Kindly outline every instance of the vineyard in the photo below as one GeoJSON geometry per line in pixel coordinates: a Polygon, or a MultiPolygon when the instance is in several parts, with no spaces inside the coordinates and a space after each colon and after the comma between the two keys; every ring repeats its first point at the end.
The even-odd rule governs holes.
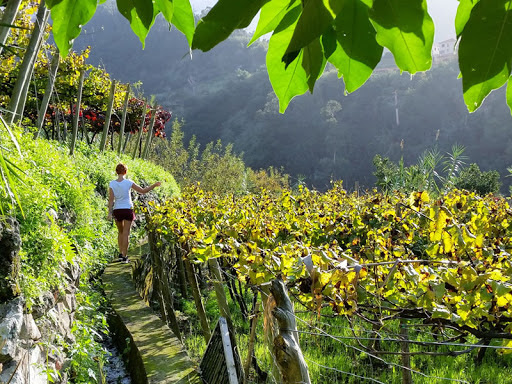
{"type": "MultiPolygon", "coordinates": [[[[423,192],[384,195],[375,191],[361,196],[348,193],[337,183],[331,190],[323,194],[303,188],[293,193],[289,191],[276,195],[264,191],[259,195],[217,197],[197,189],[188,190],[179,198],[160,205],[152,204],[147,209],[153,246],[161,260],[157,263],[172,268],[164,269],[179,292],[181,256],[200,272],[207,264],[212,274],[212,260],[217,260],[239,312],[249,315],[241,284],[253,292],[252,297],[261,294],[265,325],[271,323],[269,293],[270,283],[278,278],[284,281],[295,304],[299,329],[306,333],[301,340],[311,348],[312,338],[322,336],[344,344],[332,346],[327,353],[336,355],[347,349],[367,357],[367,367],[380,364],[392,376],[366,375],[359,370],[340,373],[333,367],[342,382],[360,382],[363,378],[373,382],[396,382],[400,370],[422,382],[467,382],[472,378],[453,371],[453,376],[441,378],[432,373],[436,370],[419,361],[426,356],[456,356],[472,353],[478,365],[490,352],[506,358],[511,349],[512,294],[510,252],[512,245],[510,233],[512,211],[508,199],[493,196],[481,197],[472,193],[456,191],[434,198],[423,192]],[[342,336],[331,328],[341,324],[351,331],[342,336]],[[348,339],[357,341],[348,348],[345,343],[348,339]]],[[[333,373],[324,373],[311,378],[312,382],[330,382],[320,378],[333,373]]],[[[311,360],[308,364],[317,373],[319,368],[311,360]]],[[[253,302],[253,318],[258,315],[253,302]]]]}

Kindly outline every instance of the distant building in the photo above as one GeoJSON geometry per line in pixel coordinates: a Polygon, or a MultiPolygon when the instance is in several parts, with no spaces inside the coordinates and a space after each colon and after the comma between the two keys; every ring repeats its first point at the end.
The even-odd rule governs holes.
{"type": "Polygon", "coordinates": [[[442,57],[452,56],[456,55],[457,51],[456,43],[457,43],[456,39],[452,38],[447,40],[433,44],[432,51],[432,56],[437,58],[442,57]]]}

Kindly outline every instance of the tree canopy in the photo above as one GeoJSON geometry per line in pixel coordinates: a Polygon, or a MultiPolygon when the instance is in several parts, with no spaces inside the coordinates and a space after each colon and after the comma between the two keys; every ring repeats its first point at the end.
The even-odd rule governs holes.
{"type": "MultiPolygon", "coordinates": [[[[432,48],[434,37],[434,24],[428,12],[426,0],[219,0],[195,26],[190,0],[117,0],[117,9],[130,23],[132,29],[144,46],[144,41],[157,15],[161,13],[168,22],[184,33],[191,48],[208,51],[227,38],[234,30],[247,27],[260,11],[259,21],[251,42],[266,34],[271,33],[266,61],[268,74],[274,90],[280,102],[280,112],[284,112],[292,98],[308,91],[312,92],[328,61],[337,68],[339,78],[343,77],[346,92],[353,92],[365,83],[381,59],[384,47],[390,50],[400,71],[406,71],[412,74],[430,69],[432,62],[432,48]]],[[[512,33],[512,0],[481,1],[477,0],[460,0],[454,23],[458,41],[459,60],[465,104],[470,112],[475,111],[490,92],[508,83],[506,95],[507,103],[512,110],[512,86],[510,80],[512,65],[512,44],[509,37],[512,33]]],[[[97,0],[47,0],[47,6],[51,9],[55,41],[61,52],[68,52],[81,29],[95,14],[97,0]]]]}

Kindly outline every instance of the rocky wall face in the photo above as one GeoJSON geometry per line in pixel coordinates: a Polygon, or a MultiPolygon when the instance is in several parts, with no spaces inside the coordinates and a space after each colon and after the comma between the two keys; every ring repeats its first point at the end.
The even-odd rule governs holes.
{"type": "Polygon", "coordinates": [[[0,222],[0,383],[21,384],[48,384],[48,374],[51,374],[54,383],[67,383],[67,378],[64,372],[68,362],[59,339],[68,344],[73,344],[74,340],[71,330],[77,306],[75,293],[79,282],[80,272],[76,266],[72,265],[61,266],[67,278],[67,286],[53,292],[46,292],[42,293],[38,302],[33,305],[31,313],[26,313],[23,297],[19,296],[18,277],[20,266],[19,252],[21,243],[18,226],[14,220],[8,219],[0,222]]]}
{"type": "Polygon", "coordinates": [[[20,291],[18,283],[18,278],[21,265],[19,251],[21,247],[21,240],[18,223],[15,219],[7,217],[9,218],[0,218],[0,303],[8,301],[19,295],[20,291]]]}

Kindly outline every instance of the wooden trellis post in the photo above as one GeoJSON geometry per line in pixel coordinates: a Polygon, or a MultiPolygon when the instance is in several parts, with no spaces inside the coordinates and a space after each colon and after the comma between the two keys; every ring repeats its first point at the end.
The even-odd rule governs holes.
{"type": "Polygon", "coordinates": [[[206,343],[210,340],[211,334],[200,292],[195,272],[192,265],[190,261],[185,257],[184,259],[184,263],[189,281],[192,291],[197,311],[200,321],[203,333],[206,343]]]}
{"type": "Polygon", "coordinates": [[[36,140],[39,136],[43,126],[45,119],[45,117],[49,102],[51,96],[53,92],[53,87],[56,75],[58,68],[60,56],[59,52],[56,52],[52,58],[49,72],[48,81],[40,108],[37,123],[36,125],[37,129],[35,136],[36,140]]]}
{"type": "Polygon", "coordinates": [[[114,79],[111,84],[110,94],[109,97],[107,111],[106,113],[102,136],[100,144],[100,152],[103,152],[105,150],[110,123],[112,112],[114,100],[115,90],[116,85],[114,79]]]}
{"type": "Polygon", "coordinates": [[[146,106],[144,106],[144,110],[143,111],[139,128],[139,132],[138,132],[136,141],[134,147],[132,158],[133,159],[135,159],[137,154],[137,151],[139,148],[140,143],[144,126],[145,124],[145,120],[147,112],[146,106]]]}
{"type": "Polygon", "coordinates": [[[148,153],[149,153],[149,149],[153,134],[153,129],[156,116],[156,108],[154,107],[151,112],[152,114],[149,126],[147,132],[147,134],[144,149],[141,156],[142,159],[147,159],[148,153]]]}
{"type": "MultiPolygon", "coordinates": [[[[74,155],[74,150],[78,133],[78,126],[82,93],[85,73],[83,69],[80,74],[79,84],[78,91],[77,99],[76,110],[73,116],[73,124],[71,141],[70,148],[70,155],[74,155]]],[[[71,110],[72,113],[72,107],[71,110]]]]}
{"type": "Polygon", "coordinates": [[[124,130],[126,122],[127,111],[129,98],[130,90],[130,84],[128,84],[125,96],[121,125],[120,126],[119,139],[117,151],[119,156],[121,154],[123,143],[124,134],[124,130]]]}

